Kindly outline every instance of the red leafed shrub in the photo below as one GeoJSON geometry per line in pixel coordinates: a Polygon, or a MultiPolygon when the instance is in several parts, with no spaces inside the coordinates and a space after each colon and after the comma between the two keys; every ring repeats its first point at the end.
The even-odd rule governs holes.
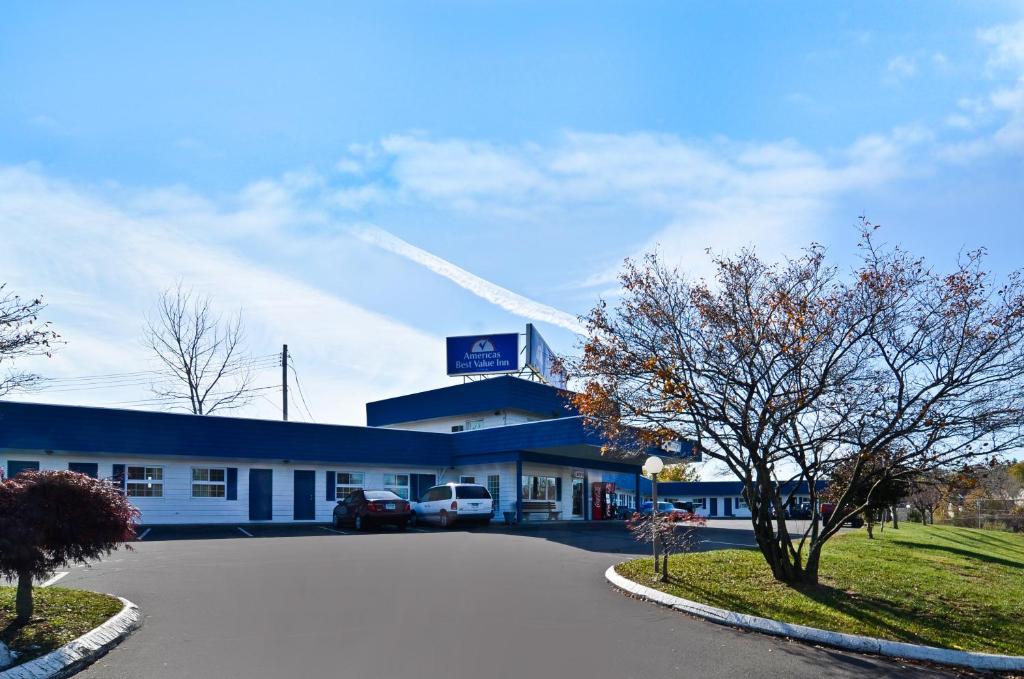
{"type": "Polygon", "coordinates": [[[653,542],[657,545],[654,564],[655,572],[661,572],[661,581],[668,581],[668,558],[671,554],[691,551],[697,543],[697,527],[706,526],[706,519],[696,513],[678,511],[667,514],[662,512],[655,517],[645,516],[635,513],[627,523],[628,528],[636,540],[649,544],[653,542]]]}
{"type": "Polygon", "coordinates": [[[109,554],[124,543],[133,539],[139,512],[116,487],[109,483],[71,471],[25,471],[10,479],[0,481],[0,575],[18,579],[17,618],[19,623],[26,623],[32,616],[32,578],[46,578],[56,569],[70,563],[83,563],[109,554]]]}

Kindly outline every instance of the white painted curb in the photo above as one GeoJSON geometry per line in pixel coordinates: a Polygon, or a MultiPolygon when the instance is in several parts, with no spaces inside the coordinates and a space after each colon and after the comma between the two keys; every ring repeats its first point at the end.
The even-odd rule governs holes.
{"type": "Polygon", "coordinates": [[[694,602],[642,585],[618,574],[613,566],[606,570],[605,577],[612,585],[633,595],[716,623],[853,651],[889,657],[933,662],[979,670],[998,671],[1024,671],[1024,656],[1013,656],[960,651],[836,632],[739,613],[694,602]]]}
{"type": "Polygon", "coordinates": [[[123,605],[122,610],[103,624],[69,643],[43,656],[0,672],[0,679],[56,679],[70,676],[96,660],[141,626],[141,613],[135,604],[123,598],[118,597],[123,605]]]}

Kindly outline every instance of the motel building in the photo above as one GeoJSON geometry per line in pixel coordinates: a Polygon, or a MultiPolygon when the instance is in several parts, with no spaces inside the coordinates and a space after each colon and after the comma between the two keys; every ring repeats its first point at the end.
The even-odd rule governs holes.
{"type": "MultiPolygon", "coordinates": [[[[751,512],[743,494],[743,483],[738,481],[699,481],[697,482],[659,482],[657,485],[659,501],[679,502],[689,502],[693,504],[694,513],[707,518],[751,518],[751,512]]],[[[784,500],[792,494],[791,503],[795,505],[809,502],[809,485],[805,480],[794,486],[792,482],[783,484],[781,492],[784,500]]],[[[641,478],[641,496],[643,501],[650,501],[652,494],[652,483],[648,478],[641,478]]],[[[819,482],[818,486],[819,492],[825,489],[825,482],[819,482]]]]}
{"type": "MultiPolygon", "coordinates": [[[[495,502],[497,521],[508,511],[519,521],[581,521],[606,519],[611,505],[633,509],[641,492],[641,468],[648,451],[630,458],[601,454],[602,440],[569,405],[569,393],[555,385],[505,374],[366,404],[366,426],[349,426],[144,411],[0,401],[0,466],[10,478],[25,469],[69,469],[111,481],[121,487],[139,511],[144,525],[286,522],[330,522],[336,501],[357,488],[392,490],[403,498],[415,500],[430,486],[450,482],[471,482],[487,486],[495,502]]],[[[488,342],[483,348],[492,361],[500,342],[488,342]]]]}

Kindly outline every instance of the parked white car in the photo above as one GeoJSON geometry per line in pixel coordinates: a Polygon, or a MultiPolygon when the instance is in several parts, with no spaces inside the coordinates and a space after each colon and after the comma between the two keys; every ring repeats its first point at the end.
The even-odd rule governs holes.
{"type": "Polygon", "coordinates": [[[458,522],[475,522],[488,525],[493,515],[493,501],[486,487],[478,484],[458,483],[449,483],[429,488],[412,507],[413,511],[411,522],[416,523],[435,523],[442,527],[448,527],[458,522]]]}

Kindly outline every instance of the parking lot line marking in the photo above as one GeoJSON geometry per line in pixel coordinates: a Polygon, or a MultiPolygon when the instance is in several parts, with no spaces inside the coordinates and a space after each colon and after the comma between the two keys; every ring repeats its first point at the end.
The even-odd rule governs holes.
{"type": "Polygon", "coordinates": [[[54,584],[70,573],[66,571],[61,571],[63,572],[58,572],[52,577],[40,585],[40,587],[47,587],[54,584]]]}
{"type": "Polygon", "coordinates": [[[342,535],[349,535],[346,532],[327,527],[323,526],[319,526],[320,529],[330,532],[342,535]]]}
{"type": "Polygon", "coordinates": [[[255,537],[251,533],[240,527],[236,527],[240,532],[249,537],[255,537]]]}
{"type": "Polygon", "coordinates": [[[151,528],[146,528],[141,534],[137,536],[137,541],[141,541],[148,535],[151,530],[151,528]]]}

